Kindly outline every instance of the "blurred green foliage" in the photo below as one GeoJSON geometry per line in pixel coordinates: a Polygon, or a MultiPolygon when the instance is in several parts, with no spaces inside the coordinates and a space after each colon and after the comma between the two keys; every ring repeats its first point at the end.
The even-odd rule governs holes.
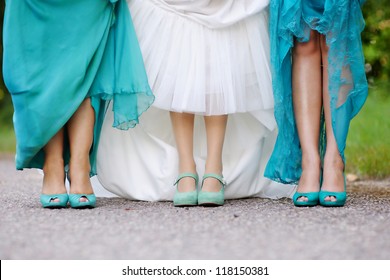
{"type": "MultiPolygon", "coordinates": [[[[7,91],[2,78],[2,67],[0,67],[0,73],[1,77],[0,82],[0,128],[8,128],[12,126],[12,115],[13,111],[11,98],[7,91]]],[[[3,17],[4,11],[4,5],[5,5],[4,1],[1,1],[0,8],[1,15],[1,20],[3,17]]],[[[2,66],[3,58],[2,54],[3,52],[3,45],[1,40],[0,53],[0,61],[2,66]]],[[[3,24],[2,19],[0,29],[1,38],[3,38],[3,24]]]]}
{"type": "Polygon", "coordinates": [[[364,51],[366,62],[366,69],[368,78],[371,84],[386,82],[390,81],[390,6],[389,0],[368,0],[365,5],[363,11],[366,23],[366,27],[362,35],[362,39],[364,47],[364,51]]]}

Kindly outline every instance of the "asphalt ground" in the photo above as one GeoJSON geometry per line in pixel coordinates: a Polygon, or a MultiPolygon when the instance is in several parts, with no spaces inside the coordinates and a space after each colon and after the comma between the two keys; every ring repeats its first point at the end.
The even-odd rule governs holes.
{"type": "Polygon", "coordinates": [[[5,260],[188,260],[384,260],[390,260],[390,180],[378,181],[359,181],[348,184],[348,200],[344,208],[327,208],[319,206],[308,208],[293,207],[291,199],[286,198],[277,200],[254,198],[227,201],[223,207],[213,208],[200,207],[184,208],[174,208],[171,202],[152,202],[132,201],[116,197],[97,197],[97,208],[88,210],[62,209],[42,209],[39,200],[42,176],[37,170],[15,171],[13,157],[2,155],[0,161],[0,259],[5,260]]]}

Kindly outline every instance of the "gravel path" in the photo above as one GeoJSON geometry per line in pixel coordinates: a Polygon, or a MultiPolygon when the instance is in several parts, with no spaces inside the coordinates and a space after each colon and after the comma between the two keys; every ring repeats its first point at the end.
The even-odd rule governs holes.
{"type": "Polygon", "coordinates": [[[97,201],[98,207],[92,210],[80,210],[68,209],[54,210],[42,209],[39,202],[41,174],[34,170],[15,172],[13,158],[2,156],[0,162],[0,259],[76,259],[118,259],[247,259],[266,259],[270,260],[301,259],[390,259],[390,181],[372,182],[361,181],[348,185],[349,198],[345,207],[328,209],[320,206],[311,208],[295,208],[289,199],[272,200],[257,198],[227,201],[225,206],[217,208],[174,208],[170,202],[147,202],[131,201],[120,198],[99,197],[97,201]]]}

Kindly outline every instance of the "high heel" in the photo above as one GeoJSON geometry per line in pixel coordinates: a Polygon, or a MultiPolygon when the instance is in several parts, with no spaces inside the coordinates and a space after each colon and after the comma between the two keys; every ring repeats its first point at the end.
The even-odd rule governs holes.
{"type": "Polygon", "coordinates": [[[345,173],[343,173],[344,181],[344,191],[342,192],[335,192],[325,191],[321,190],[319,194],[319,201],[320,205],[327,207],[341,207],[345,205],[347,199],[346,186],[346,178],[345,173]],[[325,200],[327,196],[328,197],[329,197],[332,196],[336,198],[336,201],[325,200]]]}
{"type": "Polygon", "coordinates": [[[189,206],[196,206],[198,203],[198,175],[193,173],[183,173],[178,176],[178,177],[174,184],[175,187],[176,185],[176,190],[174,195],[173,202],[174,206],[180,207],[189,206]],[[184,192],[180,192],[178,191],[178,187],[179,181],[185,177],[189,177],[194,179],[195,181],[195,189],[194,191],[184,192]]]}
{"type": "MultiPolygon", "coordinates": [[[[293,202],[295,206],[300,207],[311,207],[315,206],[319,204],[319,191],[315,192],[309,192],[305,193],[301,192],[295,192],[293,196],[293,202]],[[301,201],[297,200],[301,197],[306,197],[307,199],[307,201],[301,201]]],[[[319,186],[323,185],[322,184],[323,176],[322,172],[322,168],[320,168],[320,179],[319,186]]]]}
{"type": "MultiPolygon", "coordinates": [[[[71,207],[71,208],[78,209],[88,209],[95,208],[96,206],[96,198],[95,194],[71,194],[70,192],[69,197],[69,203],[71,207]],[[81,198],[85,198],[88,200],[86,201],[80,201],[81,198]]],[[[66,174],[69,184],[71,184],[70,176],[68,171],[66,174]]]]}
{"type": "Polygon", "coordinates": [[[45,194],[41,194],[40,197],[40,201],[44,209],[45,208],[66,208],[68,203],[69,197],[67,193],[62,193],[64,194],[51,194],[49,195],[45,194]],[[57,202],[53,201],[56,199],[60,200],[57,202]]]}
{"type": "Polygon", "coordinates": [[[96,204],[96,196],[93,194],[69,194],[69,202],[71,207],[76,209],[95,208],[96,204]],[[85,198],[88,200],[86,201],[80,201],[81,198],[85,198]]]}
{"type": "Polygon", "coordinates": [[[207,206],[222,206],[224,203],[224,192],[226,185],[226,183],[222,176],[212,173],[208,173],[203,176],[201,189],[198,195],[198,205],[207,206]],[[204,180],[208,178],[212,178],[216,179],[220,182],[221,186],[221,188],[219,192],[211,192],[203,191],[202,189],[204,180]]]}
{"type": "Polygon", "coordinates": [[[293,202],[295,206],[302,207],[308,206],[309,207],[318,205],[319,201],[319,192],[309,192],[305,193],[299,192],[295,192],[295,193],[293,196],[293,202]],[[307,201],[301,201],[297,200],[301,197],[306,197],[307,199],[307,201]]]}

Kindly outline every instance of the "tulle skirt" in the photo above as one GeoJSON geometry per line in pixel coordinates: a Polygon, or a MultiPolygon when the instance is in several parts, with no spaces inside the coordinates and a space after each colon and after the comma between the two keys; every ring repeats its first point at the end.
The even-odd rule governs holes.
{"type": "Polygon", "coordinates": [[[270,80],[270,70],[267,62],[269,53],[267,25],[268,15],[266,11],[251,15],[242,20],[223,28],[210,28],[213,22],[200,23],[182,12],[168,9],[173,5],[161,5],[162,0],[142,1],[137,0],[129,2],[131,12],[135,21],[135,26],[140,42],[149,78],[153,91],[158,97],[155,101],[154,106],[166,110],[181,112],[187,112],[205,115],[218,115],[269,109],[273,109],[273,100],[270,80]]]}
{"type": "Polygon", "coordinates": [[[178,158],[170,119],[168,111],[195,113],[194,156],[199,175],[203,175],[207,151],[206,137],[203,116],[229,114],[223,154],[224,176],[228,183],[226,198],[238,198],[254,196],[277,198],[290,196],[293,191],[293,187],[287,187],[264,178],[263,173],[275,141],[276,125],[273,114],[273,101],[269,59],[268,14],[267,8],[268,1],[199,1],[210,3],[203,6],[190,2],[187,7],[183,1],[171,1],[155,0],[147,1],[133,0],[128,2],[144,59],[150,85],[156,98],[152,107],[141,117],[139,126],[127,132],[114,131],[109,125],[112,120],[112,115],[108,113],[104,122],[98,154],[98,180],[109,191],[126,198],[152,201],[159,200],[172,200],[175,189],[173,183],[178,174],[178,158]],[[214,3],[224,5],[230,2],[229,9],[221,9],[227,13],[215,13],[214,3]],[[234,5],[249,5],[240,8],[234,5]]]}

